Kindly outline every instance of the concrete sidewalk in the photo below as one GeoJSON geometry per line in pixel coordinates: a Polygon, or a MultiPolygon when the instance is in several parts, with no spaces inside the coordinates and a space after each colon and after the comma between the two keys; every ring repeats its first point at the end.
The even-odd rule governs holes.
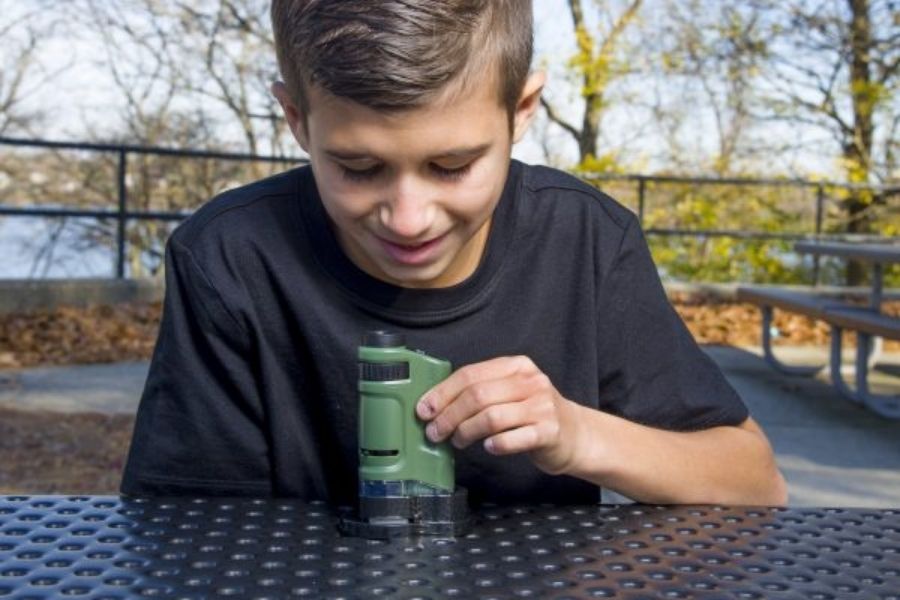
{"type": "Polygon", "coordinates": [[[135,414],[150,363],[140,362],[124,363],[38,368],[16,371],[0,371],[0,405],[25,409],[41,409],[63,412],[97,412],[113,414],[135,414]]]}
{"type": "MultiPolygon", "coordinates": [[[[782,376],[769,367],[758,350],[711,346],[704,349],[710,354],[739,393],[767,434],[774,449],[779,465],[788,482],[791,506],[900,507],[900,421],[888,420],[844,399],[830,384],[826,375],[820,375],[815,379],[782,376]]],[[[827,353],[823,350],[785,349],[776,352],[790,364],[817,364],[816,358],[825,359],[827,353]]],[[[900,393],[900,379],[877,371],[872,376],[872,388],[880,393],[900,393]]],[[[900,362],[899,355],[885,355],[883,359],[885,367],[893,370],[900,362]]]]}
{"type": "MultiPolygon", "coordinates": [[[[775,450],[778,462],[789,482],[791,506],[900,507],[900,422],[884,419],[841,398],[825,379],[789,378],[776,373],[760,357],[758,349],[706,346],[706,350],[717,363],[748,405],[754,417],[766,431],[775,450]]],[[[131,414],[135,412],[147,371],[147,363],[122,363],[118,364],[34,369],[15,372],[0,372],[0,405],[28,409],[45,409],[68,412],[94,411],[131,414]]],[[[900,394],[900,354],[882,358],[890,374],[878,373],[872,387],[881,392],[893,390],[900,394]]],[[[784,349],[778,352],[787,360],[805,363],[826,355],[823,350],[784,349]]]]}

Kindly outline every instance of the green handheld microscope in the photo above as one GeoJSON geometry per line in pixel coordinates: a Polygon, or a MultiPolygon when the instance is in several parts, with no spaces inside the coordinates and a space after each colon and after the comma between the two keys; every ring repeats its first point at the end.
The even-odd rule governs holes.
{"type": "Polygon", "coordinates": [[[416,415],[415,407],[422,395],[449,375],[451,371],[450,363],[407,348],[403,335],[382,331],[373,331],[366,334],[358,351],[359,365],[359,499],[358,514],[343,516],[340,522],[341,531],[351,535],[379,539],[417,535],[461,535],[468,525],[468,507],[466,490],[455,486],[454,461],[451,446],[446,442],[434,444],[425,437],[425,425],[416,415]]]}

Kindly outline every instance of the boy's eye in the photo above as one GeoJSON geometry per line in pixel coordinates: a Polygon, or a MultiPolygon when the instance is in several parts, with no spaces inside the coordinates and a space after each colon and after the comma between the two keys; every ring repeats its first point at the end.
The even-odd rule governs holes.
{"type": "MultiPolygon", "coordinates": [[[[354,182],[363,182],[371,180],[378,176],[383,171],[383,165],[378,164],[364,169],[353,169],[341,164],[340,169],[343,176],[346,180],[354,182]]],[[[471,169],[472,162],[460,167],[448,168],[432,162],[429,167],[434,174],[440,178],[450,181],[455,181],[461,179],[467,175],[471,169]]]]}
{"type": "Polygon", "coordinates": [[[356,182],[367,181],[372,179],[378,175],[382,168],[382,165],[377,165],[364,169],[352,169],[342,165],[341,167],[341,171],[345,179],[356,182]]]}
{"type": "Polygon", "coordinates": [[[431,167],[432,171],[441,178],[453,181],[461,179],[467,175],[471,169],[472,163],[469,163],[463,166],[454,168],[446,168],[432,162],[431,167]]]}

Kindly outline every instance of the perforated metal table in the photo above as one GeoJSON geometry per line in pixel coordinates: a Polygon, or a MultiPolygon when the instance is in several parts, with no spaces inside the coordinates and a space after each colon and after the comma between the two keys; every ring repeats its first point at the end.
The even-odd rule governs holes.
{"type": "Polygon", "coordinates": [[[172,598],[347,598],[385,596],[405,598],[737,598],[756,599],[797,598],[826,600],[831,598],[900,599],[900,510],[613,506],[484,508],[477,512],[474,528],[467,536],[455,539],[424,538],[383,542],[340,537],[333,512],[324,504],[271,500],[203,499],[121,499],[117,497],[0,497],[0,598],[129,598],[142,596],[172,598]]]}

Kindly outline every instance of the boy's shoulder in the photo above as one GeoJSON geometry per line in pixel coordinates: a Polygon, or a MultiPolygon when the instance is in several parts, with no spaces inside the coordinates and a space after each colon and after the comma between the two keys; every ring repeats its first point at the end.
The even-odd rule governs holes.
{"type": "Polygon", "coordinates": [[[287,215],[283,214],[290,203],[277,201],[289,199],[298,193],[298,182],[305,167],[299,167],[223,191],[205,203],[180,224],[172,234],[172,239],[181,245],[190,247],[198,243],[201,238],[217,238],[221,236],[237,237],[244,231],[248,231],[265,222],[282,219],[287,215]]]}
{"type": "Polygon", "coordinates": [[[570,173],[551,167],[535,165],[530,165],[525,169],[524,186],[537,205],[551,202],[554,207],[567,207],[581,214],[587,212],[621,230],[628,228],[635,219],[634,213],[604,192],[570,173]]]}

